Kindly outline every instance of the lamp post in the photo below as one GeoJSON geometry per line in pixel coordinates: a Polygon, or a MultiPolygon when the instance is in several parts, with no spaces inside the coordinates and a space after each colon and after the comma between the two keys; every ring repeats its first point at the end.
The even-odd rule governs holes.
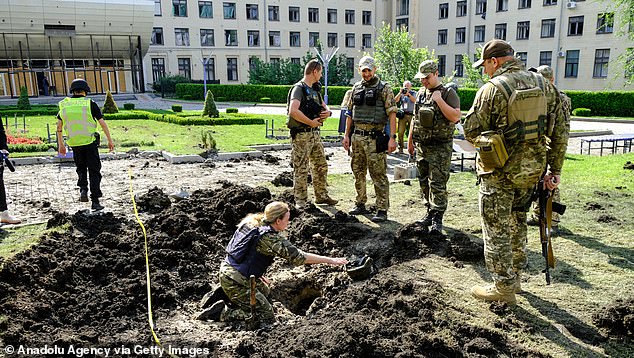
{"type": "Polygon", "coordinates": [[[325,76],[324,85],[324,100],[327,106],[328,102],[328,69],[330,60],[332,59],[339,48],[335,47],[331,48],[330,54],[323,52],[321,54],[319,50],[316,46],[314,49],[320,59],[324,65],[324,78],[325,76]]]}
{"type": "Polygon", "coordinates": [[[203,77],[204,91],[203,98],[206,98],[207,88],[206,89],[207,83],[207,75],[206,66],[212,58],[211,57],[211,52],[208,57],[205,57],[201,50],[201,60],[200,60],[203,65],[203,77]]]}

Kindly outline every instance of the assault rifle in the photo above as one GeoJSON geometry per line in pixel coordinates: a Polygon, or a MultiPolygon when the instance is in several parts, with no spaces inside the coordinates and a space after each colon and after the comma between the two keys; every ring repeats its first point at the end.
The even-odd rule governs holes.
{"type": "Polygon", "coordinates": [[[542,249],[542,255],[545,259],[546,265],[544,271],[547,284],[551,284],[551,279],[549,269],[555,267],[555,259],[551,242],[552,232],[552,213],[555,212],[561,215],[564,214],[566,207],[564,204],[553,202],[552,191],[545,188],[544,181],[544,177],[543,175],[536,187],[534,195],[537,197],[539,210],[539,218],[540,238],[542,249]]]}
{"type": "Polygon", "coordinates": [[[15,168],[13,164],[10,160],[7,153],[1,152],[0,153],[2,157],[2,161],[7,168],[12,172],[16,171],[15,170],[15,168]]]}

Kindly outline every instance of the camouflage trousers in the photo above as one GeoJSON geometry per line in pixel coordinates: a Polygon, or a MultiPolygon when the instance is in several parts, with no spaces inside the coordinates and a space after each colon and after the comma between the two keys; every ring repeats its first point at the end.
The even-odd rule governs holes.
{"type": "Polygon", "coordinates": [[[327,188],[327,179],[328,165],[325,156],[324,150],[319,131],[314,132],[298,133],[292,141],[292,160],[294,179],[293,191],[296,203],[306,203],[308,198],[307,190],[308,182],[309,165],[312,173],[312,180],[315,196],[317,200],[328,198],[327,188]]]}
{"type": "Polygon", "coordinates": [[[411,122],[412,116],[411,114],[405,114],[404,118],[400,119],[399,118],[397,123],[398,141],[398,145],[400,150],[406,149],[404,145],[404,136],[409,127],[411,122]]]}
{"type": "MultiPolygon", "coordinates": [[[[229,298],[231,302],[231,308],[228,304],[220,316],[221,321],[242,321],[251,318],[250,293],[250,288],[249,279],[245,277],[238,271],[226,262],[222,262],[219,273],[219,281],[225,293],[229,298]]],[[[256,290],[256,313],[258,321],[270,321],[274,319],[274,313],[273,308],[267,298],[270,292],[268,287],[261,280],[257,279],[256,290]]]]}
{"type": "Polygon", "coordinates": [[[500,292],[511,292],[519,272],[525,268],[527,263],[526,249],[527,229],[525,209],[530,200],[532,192],[532,187],[518,187],[511,184],[509,180],[497,178],[491,175],[483,175],[481,179],[479,194],[479,208],[482,220],[485,262],[488,270],[491,274],[496,286],[500,292]]]}
{"type": "Polygon", "coordinates": [[[382,210],[387,211],[389,207],[389,183],[387,175],[387,156],[386,152],[376,153],[376,139],[370,136],[364,136],[357,134],[352,134],[352,152],[351,167],[355,180],[355,187],[357,195],[355,201],[356,204],[366,204],[367,200],[366,183],[366,178],[368,170],[373,181],[376,197],[376,204],[377,210],[382,210]]]}
{"type": "Polygon", "coordinates": [[[425,205],[430,209],[443,212],[447,209],[448,198],[447,185],[450,173],[452,150],[452,142],[440,143],[432,145],[417,145],[417,167],[422,199],[425,205]]]}
{"type": "MultiPolygon", "coordinates": [[[[538,202],[536,199],[532,204],[532,218],[537,221],[539,217],[539,207],[538,202]]],[[[552,214],[552,226],[554,227],[558,226],[558,225],[560,221],[560,215],[557,213],[553,211],[552,214]]],[[[553,202],[560,202],[560,191],[558,187],[556,187],[552,194],[553,198],[553,202]]]]}

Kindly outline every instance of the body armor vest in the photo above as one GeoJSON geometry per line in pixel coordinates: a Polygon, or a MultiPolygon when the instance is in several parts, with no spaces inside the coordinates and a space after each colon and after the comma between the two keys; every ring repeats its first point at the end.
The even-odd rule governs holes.
{"type": "MultiPolygon", "coordinates": [[[[455,128],[455,124],[445,118],[439,107],[431,98],[432,92],[425,90],[424,92],[419,93],[416,104],[413,135],[416,142],[422,144],[435,143],[446,143],[452,141],[455,128]]],[[[441,86],[436,89],[440,91],[444,100],[448,88],[441,86]]]]}
{"type": "Polygon", "coordinates": [[[66,141],[69,146],[81,146],[91,144],[95,139],[96,127],[97,123],[92,116],[91,111],[91,100],[84,97],[72,98],[67,97],[59,103],[59,114],[68,137],[66,141]]]}
{"type": "Polygon", "coordinates": [[[262,236],[275,230],[268,226],[261,226],[253,229],[246,233],[235,232],[236,233],[226,248],[227,254],[225,261],[241,273],[244,277],[249,278],[251,274],[257,278],[262,277],[274,260],[274,256],[263,255],[257,251],[257,245],[262,236]]]}
{"type": "Polygon", "coordinates": [[[355,123],[384,124],[388,122],[388,116],[385,109],[385,104],[382,98],[382,93],[385,86],[385,82],[379,81],[373,86],[369,87],[364,86],[360,80],[353,86],[352,93],[352,101],[353,105],[352,112],[352,118],[355,123]]]}
{"type": "MultiPolygon", "coordinates": [[[[301,81],[299,81],[290,88],[287,98],[287,112],[289,111],[290,107],[291,94],[295,87],[299,86],[302,90],[302,98],[300,102],[299,110],[310,119],[317,118],[323,109],[319,92],[310,89],[306,84],[301,81]]],[[[298,121],[291,117],[289,112],[287,119],[287,126],[289,129],[306,128],[311,128],[306,124],[298,121]]]]}

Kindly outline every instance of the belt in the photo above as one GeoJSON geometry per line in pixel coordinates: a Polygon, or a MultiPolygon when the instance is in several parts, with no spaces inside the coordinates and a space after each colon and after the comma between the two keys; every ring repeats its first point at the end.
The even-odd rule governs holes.
{"type": "Polygon", "coordinates": [[[312,132],[318,131],[321,129],[318,127],[314,127],[316,128],[291,128],[290,131],[295,133],[299,133],[312,132]]]}
{"type": "Polygon", "coordinates": [[[376,136],[377,132],[380,132],[378,131],[372,130],[370,131],[368,130],[354,129],[354,134],[357,134],[363,136],[376,136]]]}

